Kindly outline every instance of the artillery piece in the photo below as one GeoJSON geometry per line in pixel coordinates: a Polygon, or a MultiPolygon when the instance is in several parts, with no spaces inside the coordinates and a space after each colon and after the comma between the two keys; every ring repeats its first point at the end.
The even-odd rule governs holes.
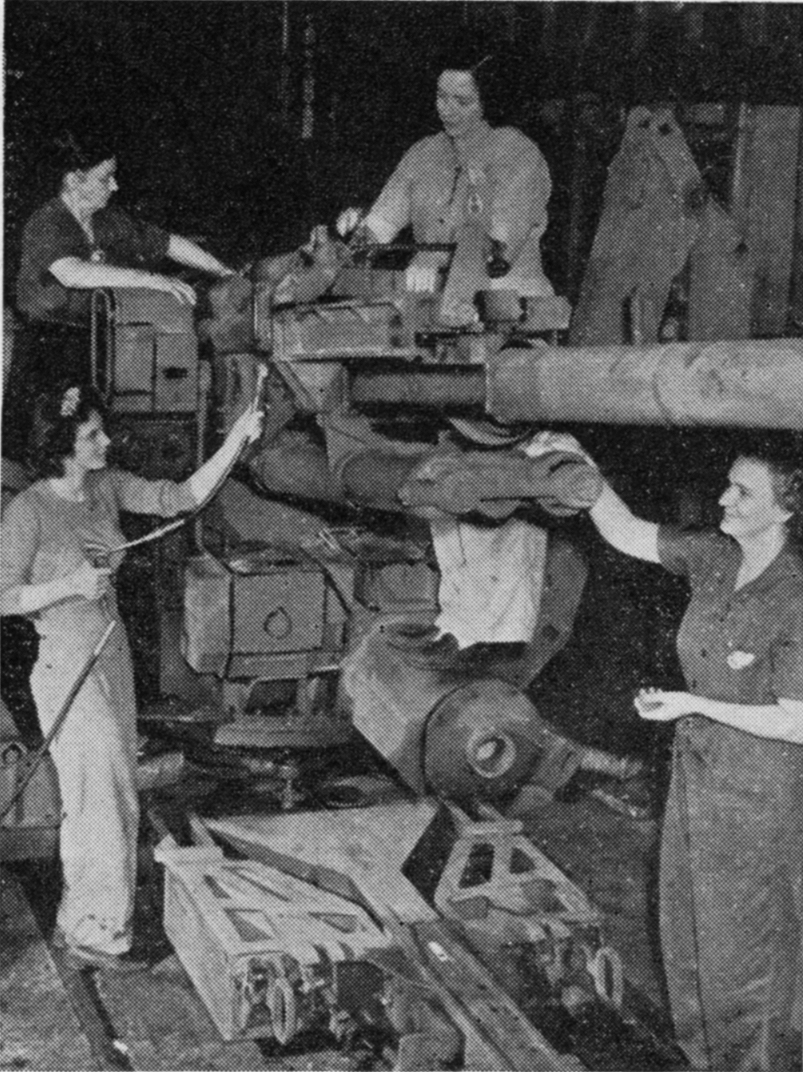
{"type": "MultiPolygon", "coordinates": [[[[507,799],[526,782],[553,791],[591,756],[544,724],[522,690],[567,640],[586,574],[576,550],[549,537],[538,617],[532,637],[514,650],[495,644],[454,649],[433,630],[434,599],[412,609],[351,603],[349,643],[337,662],[348,716],[419,798],[416,802],[323,816],[320,812],[226,817],[207,821],[208,829],[247,856],[365,906],[378,916],[460,1034],[463,1067],[594,1067],[594,1053],[583,1053],[580,1025],[591,1007],[603,1006],[619,1034],[629,1025],[652,1067],[679,1067],[682,1056],[646,1034],[624,1004],[619,958],[600,942],[592,906],[525,840],[515,819],[505,819],[480,801],[507,799]],[[573,1023],[571,1053],[553,1046],[555,1022],[573,1023]],[[430,794],[463,803],[469,813],[429,802],[430,794]],[[511,949],[525,959],[511,966],[511,949]],[[487,989],[498,995],[491,1011],[487,989]]],[[[547,511],[567,515],[594,501],[599,477],[576,457],[528,458],[525,441],[537,425],[563,422],[798,429],[803,422],[803,345],[793,339],[572,349],[557,347],[532,305],[506,324],[438,325],[433,304],[396,291],[397,277],[388,275],[391,293],[354,296],[272,308],[267,297],[253,294],[251,311],[262,350],[217,355],[218,401],[226,422],[249,400],[259,365],[268,362],[270,407],[266,437],[247,462],[252,486],[267,497],[292,495],[310,506],[361,504],[406,522],[410,515],[480,518],[485,525],[504,526],[523,504],[537,502],[547,511]],[[437,426],[437,435],[415,436],[423,423],[437,426]]],[[[238,522],[234,495],[229,501],[231,528],[238,522]]],[[[408,577],[424,562],[407,558],[408,577]]],[[[437,1041],[449,1046],[438,1016],[437,1041]]],[[[361,273],[346,270],[352,287],[361,273]]],[[[307,542],[303,554],[321,553],[307,542]]]]}
{"type": "MultiPolygon", "coordinates": [[[[214,343],[217,402],[224,429],[250,399],[259,366],[268,362],[266,434],[246,463],[251,490],[316,511],[351,509],[349,520],[391,514],[408,553],[417,518],[443,515],[499,527],[525,507],[536,529],[545,512],[566,516],[592,503],[599,486],[596,474],[576,456],[527,457],[526,442],[539,426],[566,422],[658,426],[799,428],[803,422],[803,345],[795,339],[571,348],[555,345],[568,327],[569,307],[563,298],[521,298],[515,291],[499,289],[464,254],[484,248],[467,223],[441,294],[406,293],[403,272],[377,267],[378,249],[362,250],[361,264],[319,230],[306,262],[285,260],[259,265],[252,279],[222,283],[212,303],[218,314],[202,331],[214,343]],[[459,323],[443,312],[468,287],[477,311],[459,323]]],[[[550,532],[542,565],[545,579],[535,629],[517,646],[490,644],[449,653],[431,628],[437,614],[432,572],[420,545],[404,566],[405,587],[422,598],[374,600],[372,614],[353,614],[341,690],[349,718],[417,791],[433,787],[453,798],[479,794],[495,800],[526,780],[543,760],[544,783],[554,789],[557,770],[569,778],[577,766],[600,758],[552,734],[522,692],[568,640],[583,588],[586,566],[575,548],[550,532]]],[[[275,509],[248,497],[249,522],[242,522],[245,491],[221,496],[228,527],[248,541],[271,530],[275,509]]],[[[327,547],[302,537],[302,558],[326,555],[327,547]]]]}

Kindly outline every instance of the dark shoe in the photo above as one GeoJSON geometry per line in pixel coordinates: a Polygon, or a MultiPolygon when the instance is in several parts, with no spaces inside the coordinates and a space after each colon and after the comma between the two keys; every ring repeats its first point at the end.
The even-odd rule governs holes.
{"type": "Polygon", "coordinates": [[[150,966],[147,961],[135,960],[129,953],[119,954],[111,954],[81,946],[69,945],[67,949],[68,958],[76,968],[91,968],[118,974],[131,974],[148,970],[150,966]]]}

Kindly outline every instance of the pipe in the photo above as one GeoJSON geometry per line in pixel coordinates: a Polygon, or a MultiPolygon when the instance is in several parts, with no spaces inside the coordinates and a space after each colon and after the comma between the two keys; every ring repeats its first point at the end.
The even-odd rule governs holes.
{"type": "Polygon", "coordinates": [[[611,424],[803,429],[803,339],[749,339],[623,347],[551,348],[542,351],[506,350],[487,360],[487,412],[504,423],[528,420],[611,424]]]}
{"type": "Polygon", "coordinates": [[[488,357],[483,365],[439,365],[425,371],[418,367],[402,370],[358,369],[351,374],[350,401],[364,409],[408,406],[451,413],[480,408],[499,422],[566,422],[635,425],[761,428],[797,430],[803,428],[803,339],[777,338],[623,346],[619,345],[573,348],[508,349],[488,357]]]}

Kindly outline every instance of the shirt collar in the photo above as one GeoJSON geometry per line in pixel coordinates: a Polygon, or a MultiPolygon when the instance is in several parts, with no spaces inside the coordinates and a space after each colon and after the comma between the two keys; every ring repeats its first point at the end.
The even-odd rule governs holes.
{"type": "MultiPolygon", "coordinates": [[[[803,561],[799,552],[794,546],[787,542],[777,555],[759,575],[736,591],[734,595],[750,594],[765,591],[788,579],[803,579],[803,561]]],[[[737,556],[737,570],[741,558],[737,556]]]]}
{"type": "Polygon", "coordinates": [[[449,138],[459,158],[463,160],[471,154],[485,148],[490,134],[493,129],[484,117],[472,128],[465,138],[449,138]]]}

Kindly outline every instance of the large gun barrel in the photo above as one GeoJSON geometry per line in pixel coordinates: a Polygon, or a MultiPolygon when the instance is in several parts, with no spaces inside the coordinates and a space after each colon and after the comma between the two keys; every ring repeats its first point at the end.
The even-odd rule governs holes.
{"type": "Polygon", "coordinates": [[[797,430],[803,428],[803,339],[780,338],[763,340],[729,340],[633,346],[508,348],[486,358],[482,365],[435,365],[424,369],[362,363],[350,373],[350,398],[357,407],[411,406],[443,412],[481,409],[499,422],[570,422],[633,425],[764,428],[797,430]]]}

